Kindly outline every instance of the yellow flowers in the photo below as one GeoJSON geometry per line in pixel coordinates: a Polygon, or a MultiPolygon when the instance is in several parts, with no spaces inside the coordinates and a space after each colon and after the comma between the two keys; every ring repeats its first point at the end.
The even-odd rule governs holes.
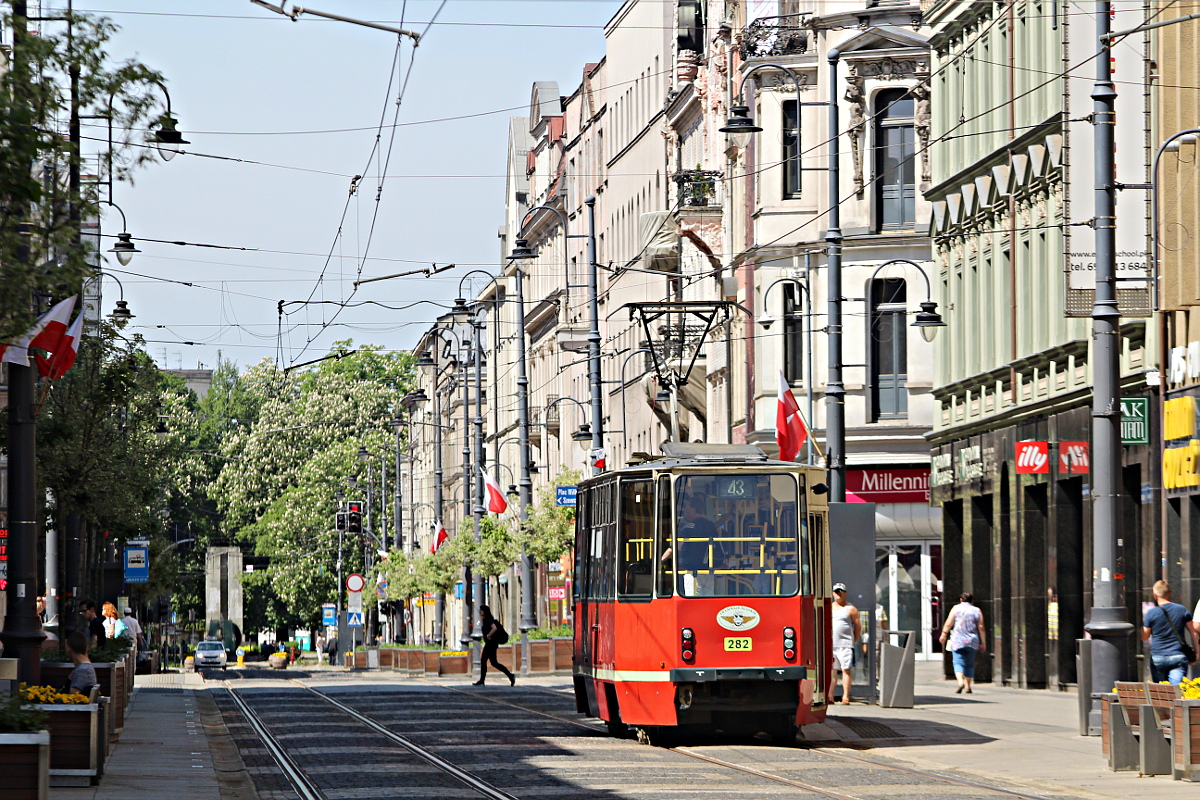
{"type": "Polygon", "coordinates": [[[18,686],[23,700],[28,703],[43,704],[86,704],[88,700],[87,696],[80,694],[72,694],[62,693],[50,686],[30,686],[23,682],[18,686]]]}
{"type": "Polygon", "coordinates": [[[1200,699],[1200,678],[1191,679],[1185,678],[1180,685],[1181,694],[1184,699],[1200,699]]]}

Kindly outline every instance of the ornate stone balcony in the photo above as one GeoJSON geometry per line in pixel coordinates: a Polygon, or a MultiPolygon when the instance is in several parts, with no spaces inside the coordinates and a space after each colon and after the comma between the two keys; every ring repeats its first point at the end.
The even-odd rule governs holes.
{"type": "Polygon", "coordinates": [[[804,54],[809,50],[810,34],[805,25],[808,14],[793,14],[783,16],[758,18],[747,25],[742,34],[741,55],[743,59],[749,59],[804,54]]]}

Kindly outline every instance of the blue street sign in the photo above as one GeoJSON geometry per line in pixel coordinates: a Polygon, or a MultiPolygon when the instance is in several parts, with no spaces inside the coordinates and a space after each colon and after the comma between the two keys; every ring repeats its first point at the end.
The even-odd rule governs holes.
{"type": "Polygon", "coordinates": [[[149,548],[145,546],[137,546],[135,547],[125,547],[124,552],[124,580],[128,583],[147,583],[149,579],[149,548]]]}
{"type": "Polygon", "coordinates": [[[556,506],[576,506],[577,490],[577,486],[558,486],[556,489],[556,506]]]}
{"type": "Polygon", "coordinates": [[[322,624],[325,626],[333,626],[337,624],[336,612],[336,608],[334,604],[324,604],[322,607],[322,624]]]}
{"type": "Polygon", "coordinates": [[[363,627],[363,613],[360,611],[357,612],[353,611],[347,611],[347,618],[348,620],[347,625],[350,627],[363,627]]]}

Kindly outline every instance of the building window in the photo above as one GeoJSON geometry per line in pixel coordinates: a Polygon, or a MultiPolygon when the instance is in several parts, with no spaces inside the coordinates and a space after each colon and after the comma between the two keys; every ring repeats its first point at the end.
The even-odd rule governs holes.
{"type": "Polygon", "coordinates": [[[799,197],[801,193],[801,161],[799,127],[799,103],[795,100],[783,101],[783,140],[783,195],[784,199],[799,197]]]}
{"type": "Polygon", "coordinates": [[[871,380],[871,421],[890,418],[902,418],[907,416],[906,282],[902,279],[877,279],[871,283],[868,356],[871,380]]]}
{"type": "Polygon", "coordinates": [[[793,284],[783,284],[783,306],[784,368],[785,376],[790,384],[803,383],[807,380],[804,369],[805,358],[803,330],[804,321],[801,290],[793,284]]]}
{"type": "Polygon", "coordinates": [[[913,229],[915,225],[915,166],[914,101],[905,88],[882,91],[875,98],[875,148],[876,212],[879,230],[913,229]]]}

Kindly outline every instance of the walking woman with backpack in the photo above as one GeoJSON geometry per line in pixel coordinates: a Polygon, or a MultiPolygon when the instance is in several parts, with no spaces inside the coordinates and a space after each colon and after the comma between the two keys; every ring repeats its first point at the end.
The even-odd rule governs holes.
{"type": "Polygon", "coordinates": [[[515,675],[499,662],[496,657],[498,647],[509,642],[509,635],[499,621],[495,619],[488,605],[480,605],[480,612],[481,629],[483,634],[483,647],[480,662],[480,679],[473,685],[480,686],[485,684],[486,675],[489,662],[508,677],[511,685],[515,685],[515,675]]]}

